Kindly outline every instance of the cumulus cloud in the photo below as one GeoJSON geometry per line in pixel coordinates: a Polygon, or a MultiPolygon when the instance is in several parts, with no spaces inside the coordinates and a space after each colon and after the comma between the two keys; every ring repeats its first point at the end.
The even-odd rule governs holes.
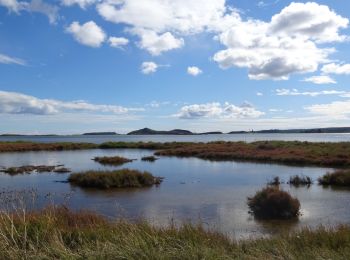
{"type": "Polygon", "coordinates": [[[52,99],[41,99],[31,96],[19,93],[12,92],[0,91],[0,113],[13,114],[28,114],[45,115],[49,115],[66,112],[91,112],[102,113],[121,114],[125,114],[131,111],[140,111],[143,109],[133,108],[128,108],[120,106],[112,105],[101,105],[93,104],[83,101],[73,101],[69,102],[56,100],[52,99]]]}
{"type": "Polygon", "coordinates": [[[342,97],[345,97],[350,94],[350,92],[334,90],[313,91],[306,91],[302,92],[297,89],[276,89],[276,95],[281,96],[309,96],[314,97],[322,95],[338,95],[342,97]]]}
{"type": "Polygon", "coordinates": [[[117,48],[121,48],[129,43],[129,40],[127,38],[121,37],[109,37],[108,42],[109,43],[111,47],[117,48]]]}
{"type": "Polygon", "coordinates": [[[76,21],[75,21],[65,30],[69,33],[72,34],[76,41],[84,45],[97,48],[98,47],[100,47],[105,40],[106,39],[106,35],[104,31],[93,21],[90,21],[85,23],[81,25],[76,21]]]}
{"type": "Polygon", "coordinates": [[[191,66],[187,68],[187,72],[188,74],[193,76],[197,76],[203,73],[201,69],[195,66],[191,66]]]}
{"type": "Polygon", "coordinates": [[[24,60],[17,58],[8,56],[0,53],[0,63],[7,64],[25,65],[26,65],[26,62],[24,60]]]}
{"type": "Polygon", "coordinates": [[[263,96],[263,93],[259,92],[257,92],[256,95],[259,96],[263,96]]]}
{"type": "Polygon", "coordinates": [[[184,40],[181,38],[176,38],[172,33],[168,32],[166,32],[162,34],[157,34],[156,32],[149,30],[140,29],[136,30],[136,29],[132,32],[140,37],[139,47],[146,50],[151,54],[155,56],[157,56],[164,52],[174,49],[176,49],[181,48],[184,44],[184,40]]]}
{"type": "Polygon", "coordinates": [[[317,71],[319,65],[327,62],[329,54],[333,53],[335,50],[331,48],[320,48],[317,43],[324,42],[332,42],[345,40],[346,37],[337,33],[341,29],[347,27],[349,20],[336,14],[326,6],[315,3],[292,3],[283,9],[280,13],[273,16],[270,22],[266,22],[251,19],[244,22],[240,17],[236,19],[230,28],[221,32],[217,38],[227,49],[217,52],[213,58],[222,68],[226,69],[231,67],[248,68],[249,79],[261,80],[266,79],[287,80],[292,73],[305,73],[317,71]]]}
{"type": "Polygon", "coordinates": [[[90,5],[91,5],[97,2],[99,0],[63,0],[61,1],[63,5],[67,6],[78,5],[80,6],[80,8],[84,9],[90,5]]]}
{"type": "Polygon", "coordinates": [[[143,62],[141,66],[141,72],[144,74],[151,74],[156,72],[159,67],[159,65],[153,62],[143,62]]]}
{"type": "Polygon", "coordinates": [[[323,73],[330,74],[346,75],[350,75],[350,64],[339,64],[331,63],[323,66],[321,70],[323,73]]]}
{"type": "Polygon", "coordinates": [[[263,112],[259,111],[250,104],[246,102],[239,106],[234,105],[227,102],[223,104],[216,102],[211,103],[187,105],[182,107],[178,113],[173,116],[183,119],[188,119],[211,118],[257,118],[265,114],[263,112]]]}
{"type": "Polygon", "coordinates": [[[305,80],[302,81],[309,82],[316,84],[336,84],[337,82],[333,79],[330,77],[326,75],[322,75],[320,76],[314,76],[303,79],[305,80]]]}
{"type": "Polygon", "coordinates": [[[23,2],[19,2],[16,0],[0,0],[0,6],[2,6],[6,7],[9,11],[17,13],[22,10],[26,7],[27,3],[23,2]]]}

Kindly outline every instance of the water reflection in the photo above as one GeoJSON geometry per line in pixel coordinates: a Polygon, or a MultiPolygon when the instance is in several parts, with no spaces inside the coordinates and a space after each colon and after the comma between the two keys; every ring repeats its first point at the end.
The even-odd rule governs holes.
{"type": "MultiPolygon", "coordinates": [[[[86,208],[95,210],[109,217],[122,216],[132,219],[145,218],[157,225],[168,225],[172,220],[196,223],[201,222],[224,233],[237,238],[274,234],[283,231],[309,226],[313,227],[324,224],[350,223],[350,190],[325,188],[316,184],[309,187],[295,187],[282,183],[281,188],[290,192],[300,200],[301,204],[302,215],[298,222],[280,222],[260,221],[256,220],[249,215],[246,203],[247,197],[253,195],[275,176],[279,176],[285,183],[292,175],[308,175],[314,180],[332,169],[312,167],[292,167],[280,165],[236,162],[211,162],[193,158],[176,158],[162,157],[154,163],[140,161],[142,157],[151,155],[152,151],[122,149],[120,150],[96,150],[53,152],[5,153],[0,154],[0,165],[5,167],[27,165],[52,165],[63,164],[74,172],[95,169],[104,170],[108,169],[129,168],[149,171],[155,175],[165,177],[163,183],[158,187],[104,191],[91,189],[82,189],[64,182],[70,174],[41,173],[37,174],[11,176],[0,173],[0,190],[5,188],[13,190],[28,189],[32,188],[36,189],[41,197],[49,194],[56,203],[64,202],[64,194],[72,194],[68,202],[69,206],[77,209],[86,208]],[[96,156],[113,156],[116,155],[138,160],[120,167],[103,166],[91,160],[96,156]]],[[[41,206],[45,204],[45,199],[39,199],[41,206]]]]}

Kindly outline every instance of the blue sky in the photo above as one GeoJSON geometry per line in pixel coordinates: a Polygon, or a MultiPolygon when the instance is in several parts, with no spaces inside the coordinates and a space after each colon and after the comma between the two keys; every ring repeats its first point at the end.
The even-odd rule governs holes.
{"type": "Polygon", "coordinates": [[[343,126],[349,126],[350,110],[350,33],[349,24],[350,4],[340,1],[295,2],[280,0],[255,1],[193,0],[58,0],[54,1],[44,0],[23,1],[17,0],[0,0],[0,133],[24,133],[31,134],[60,133],[67,134],[94,131],[115,131],[121,133],[144,127],[159,129],[183,128],[198,132],[219,130],[224,131],[256,129],[343,126]]]}

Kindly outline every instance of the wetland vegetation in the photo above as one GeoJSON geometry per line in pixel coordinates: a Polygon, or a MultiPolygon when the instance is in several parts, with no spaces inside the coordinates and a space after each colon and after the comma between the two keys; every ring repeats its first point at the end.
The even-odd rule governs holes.
{"type": "Polygon", "coordinates": [[[113,188],[132,188],[149,187],[154,185],[158,185],[162,182],[163,178],[154,176],[150,173],[145,171],[145,173],[137,170],[123,169],[122,170],[108,171],[90,171],[79,173],[74,173],[69,176],[68,181],[74,185],[86,188],[108,189],[113,188]]]}

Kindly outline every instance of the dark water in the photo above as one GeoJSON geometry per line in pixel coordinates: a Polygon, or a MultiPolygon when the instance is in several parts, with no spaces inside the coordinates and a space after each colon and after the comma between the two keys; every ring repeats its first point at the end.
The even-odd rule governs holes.
{"type": "Polygon", "coordinates": [[[230,134],[208,135],[190,135],[186,136],[172,135],[147,135],[143,136],[139,135],[135,136],[131,135],[114,135],[96,136],[92,135],[88,136],[79,135],[63,136],[0,136],[0,141],[16,141],[21,140],[21,141],[48,142],[78,142],[101,143],[109,141],[114,141],[137,142],[142,141],[146,142],[150,141],[157,142],[171,142],[175,141],[182,142],[200,142],[223,141],[242,141],[249,142],[271,140],[277,140],[292,141],[296,140],[300,141],[319,142],[337,142],[350,141],[350,134],[324,134],[320,133],[304,134],[261,134],[256,133],[252,134],[230,134]]]}
{"type": "Polygon", "coordinates": [[[26,175],[9,176],[5,174],[0,174],[0,190],[5,189],[15,190],[35,188],[41,196],[51,192],[54,202],[59,203],[63,201],[63,195],[71,193],[70,206],[77,209],[84,208],[95,210],[108,216],[122,216],[132,219],[143,217],[157,225],[165,225],[170,223],[172,219],[179,221],[203,222],[210,227],[237,238],[266,235],[276,233],[282,230],[299,228],[303,226],[334,225],[342,223],[350,224],[350,190],[334,190],[320,187],[316,183],[309,188],[293,188],[288,185],[282,186],[300,199],[303,214],[298,222],[257,222],[248,213],[246,199],[264,186],[268,180],[275,176],[280,176],[282,180],[288,180],[290,175],[301,174],[307,175],[315,179],[332,169],[309,167],[293,167],[278,165],[235,162],[211,162],[193,158],[176,158],[162,157],[154,163],[140,161],[141,157],[153,153],[149,151],[139,150],[119,149],[121,150],[99,150],[47,152],[5,153],[0,154],[0,165],[5,167],[25,165],[50,165],[63,164],[75,171],[80,171],[92,169],[115,169],[111,167],[104,167],[90,159],[96,156],[107,156],[118,155],[138,160],[118,168],[129,168],[149,171],[155,175],[165,177],[164,182],[158,187],[142,189],[110,191],[84,190],[66,183],[56,183],[67,179],[68,174],[45,173],[26,175]]]}

